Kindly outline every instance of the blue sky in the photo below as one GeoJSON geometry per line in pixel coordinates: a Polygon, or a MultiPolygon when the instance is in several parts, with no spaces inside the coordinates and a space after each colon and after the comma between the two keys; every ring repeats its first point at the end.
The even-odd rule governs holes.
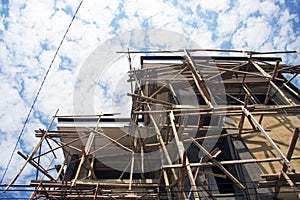
{"type": "MultiPolygon", "coordinates": [[[[87,0],[84,1],[55,61],[44,86],[18,148],[24,152],[29,152],[36,142],[32,130],[45,127],[57,108],[60,108],[60,114],[73,114],[72,96],[77,75],[85,60],[98,45],[120,33],[137,29],[152,28],[170,30],[184,35],[193,39],[203,48],[241,49],[257,51],[280,50],[300,50],[300,24],[299,20],[300,0],[289,1],[231,0],[213,1],[201,0],[179,1],[181,0],[165,1],[156,0],[152,1],[130,0],[126,1],[108,0],[87,0]]],[[[3,96],[0,100],[0,147],[2,151],[0,155],[0,176],[3,172],[16,140],[38,88],[63,35],[79,3],[79,0],[1,0],[0,9],[0,65],[0,92],[3,96]]],[[[107,94],[105,90],[106,86],[99,88],[99,112],[107,112],[107,94]]],[[[22,160],[15,155],[11,166],[3,182],[7,183],[15,173],[15,166],[22,160]]],[[[285,63],[294,64],[300,64],[300,55],[290,55],[283,58],[285,63]]],[[[18,182],[24,182],[26,177],[31,175],[31,168],[26,168],[24,175],[18,182]]],[[[294,82],[300,83],[299,76],[294,82]]],[[[5,197],[4,194],[0,193],[0,197],[5,197]]]]}

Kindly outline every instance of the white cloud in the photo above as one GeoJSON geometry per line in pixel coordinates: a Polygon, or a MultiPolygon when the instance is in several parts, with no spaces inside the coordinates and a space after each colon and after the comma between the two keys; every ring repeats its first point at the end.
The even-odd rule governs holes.
{"type": "Polygon", "coordinates": [[[235,34],[233,35],[232,42],[234,48],[243,49],[247,48],[251,50],[257,49],[261,49],[263,44],[268,41],[269,37],[270,37],[272,32],[272,28],[270,24],[269,24],[260,17],[251,17],[247,19],[245,27],[243,27],[237,30],[235,34]]]}
{"type": "MultiPolygon", "coordinates": [[[[0,89],[2,98],[0,98],[1,115],[0,116],[1,123],[0,130],[2,132],[11,133],[20,130],[21,126],[23,125],[19,122],[22,122],[23,116],[28,108],[24,103],[22,97],[19,95],[18,90],[8,83],[3,82],[0,86],[0,89]]],[[[1,78],[3,78],[2,75],[1,78]]]]}
{"type": "Polygon", "coordinates": [[[250,15],[256,12],[260,9],[261,5],[261,2],[258,0],[252,0],[251,2],[249,1],[243,0],[240,0],[236,1],[233,9],[237,11],[239,15],[239,19],[242,21],[249,17],[249,15],[250,15]]]}
{"type": "Polygon", "coordinates": [[[217,1],[212,1],[200,0],[199,3],[202,9],[211,11],[218,12],[222,10],[227,10],[229,8],[230,2],[229,0],[217,1]]]}
{"type": "Polygon", "coordinates": [[[259,12],[263,15],[263,17],[271,20],[275,18],[278,18],[279,16],[280,11],[280,7],[277,5],[272,1],[268,0],[269,1],[263,1],[260,6],[259,8],[259,12]]]}
{"type": "Polygon", "coordinates": [[[224,37],[225,35],[233,33],[238,27],[240,22],[239,16],[238,13],[237,14],[235,10],[231,10],[228,12],[223,12],[218,15],[217,33],[220,37],[224,37]]]}

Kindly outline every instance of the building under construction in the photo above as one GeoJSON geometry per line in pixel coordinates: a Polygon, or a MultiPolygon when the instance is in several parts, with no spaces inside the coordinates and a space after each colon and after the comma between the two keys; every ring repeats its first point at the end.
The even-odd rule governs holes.
{"type": "MultiPolygon", "coordinates": [[[[298,53],[296,51],[284,52],[250,52],[252,51],[184,49],[172,52],[122,52],[128,56],[130,69],[128,73],[128,79],[133,89],[127,94],[132,100],[131,115],[127,118],[119,118],[115,113],[106,113],[102,109],[99,115],[91,115],[63,116],[56,113],[47,130],[39,129],[35,131],[35,136],[41,139],[29,155],[17,152],[25,161],[9,184],[4,185],[6,192],[17,191],[21,188],[29,188],[33,191],[30,199],[184,199],[300,199],[300,148],[296,146],[299,136],[300,90],[291,82],[299,76],[300,65],[286,65],[278,55],[298,53]],[[15,184],[26,165],[30,165],[42,175],[26,184],[15,184]],[[45,156],[54,157],[58,151],[63,151],[64,159],[60,164],[53,165],[39,161],[45,156]],[[201,51],[223,53],[231,53],[230,56],[200,56],[201,51]],[[133,66],[129,57],[133,54],[140,55],[140,66],[133,66]]],[[[124,63],[124,67],[128,67],[128,63],[124,63]]]]}

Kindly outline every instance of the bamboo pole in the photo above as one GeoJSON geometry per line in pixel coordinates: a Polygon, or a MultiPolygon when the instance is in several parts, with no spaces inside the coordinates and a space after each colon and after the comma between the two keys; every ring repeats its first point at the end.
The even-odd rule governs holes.
{"type": "MultiPolygon", "coordinates": [[[[273,73],[271,78],[270,83],[268,86],[268,88],[265,99],[263,103],[264,104],[266,105],[269,101],[270,100],[270,96],[272,88],[272,86],[271,81],[275,81],[274,80],[277,75],[277,71],[279,66],[279,62],[281,61],[276,61],[276,62],[273,73]]],[[[259,119],[259,123],[261,124],[263,119],[263,116],[265,115],[262,114],[259,119]]]]}
{"type": "Polygon", "coordinates": [[[82,166],[85,161],[87,165],[91,172],[92,177],[95,179],[97,178],[92,167],[91,166],[90,161],[87,159],[85,158],[88,157],[90,154],[90,150],[94,141],[96,134],[95,132],[98,132],[98,127],[100,123],[101,117],[102,116],[103,116],[101,112],[98,118],[96,125],[92,132],[90,132],[90,133],[85,146],[86,147],[82,148],[82,154],[80,162],[78,167],[77,170],[74,180],[72,182],[71,187],[73,187],[75,185],[82,167],[82,166]]]}
{"type": "Polygon", "coordinates": [[[228,177],[229,178],[241,189],[246,189],[244,185],[231,174],[226,168],[211,155],[203,146],[198,143],[195,139],[191,138],[194,144],[208,157],[209,157],[209,159],[225,173],[228,177]]]}
{"type": "Polygon", "coordinates": [[[167,173],[165,169],[162,169],[163,176],[165,184],[165,186],[168,198],[170,200],[172,199],[170,185],[167,173]]]}
{"type": "MultiPolygon", "coordinates": [[[[53,148],[53,150],[50,150],[43,153],[37,156],[32,158],[32,159],[36,159],[37,158],[45,155],[51,152],[52,151],[54,151],[64,147],[66,146],[70,147],[68,145],[77,141],[87,136],[81,136],[83,137],[75,138],[76,139],[69,141],[71,142],[64,143],[60,141],[55,141],[57,142],[63,144],[57,147],[53,148]]],[[[74,150],[81,151],[79,148],[73,147],[77,149],[74,150]]]]}
{"type": "Polygon", "coordinates": [[[251,121],[255,124],[258,129],[262,133],[264,137],[268,140],[275,150],[284,161],[287,166],[290,166],[290,162],[286,157],[281,151],[277,145],[268,134],[260,124],[253,116],[249,111],[249,110],[243,107],[242,109],[244,113],[250,120],[251,121]]]}
{"type": "Polygon", "coordinates": [[[188,51],[185,48],[184,50],[186,57],[187,55],[187,60],[189,64],[190,65],[188,65],[192,73],[194,80],[195,78],[195,83],[197,86],[199,90],[199,91],[209,107],[213,107],[212,103],[216,104],[214,103],[216,102],[211,102],[214,100],[211,97],[209,90],[206,86],[203,79],[201,77],[198,73],[196,69],[195,63],[194,62],[188,51]]]}
{"type": "Polygon", "coordinates": [[[111,141],[111,142],[116,144],[122,148],[127,151],[132,152],[132,150],[122,144],[116,140],[110,137],[103,132],[101,131],[103,130],[98,131],[91,129],[90,129],[92,132],[100,134],[100,135],[105,137],[106,138],[111,141]]]}
{"type": "Polygon", "coordinates": [[[175,141],[181,161],[183,162],[184,158],[186,163],[186,168],[191,186],[192,194],[193,192],[194,199],[199,199],[199,196],[197,191],[197,187],[194,179],[193,176],[189,161],[189,160],[185,153],[184,153],[185,151],[183,143],[180,140],[179,142],[179,138],[174,121],[175,119],[173,112],[172,111],[169,113],[169,117],[172,128],[175,141]]]}
{"type": "MultiPolygon", "coordinates": [[[[288,160],[289,162],[292,157],[293,152],[295,148],[297,141],[299,137],[299,129],[297,128],[295,128],[292,138],[289,145],[286,157],[288,160]]],[[[283,183],[284,175],[283,173],[287,173],[286,172],[289,166],[285,163],[283,163],[282,169],[278,179],[278,181],[276,185],[274,193],[274,197],[277,198],[278,194],[283,183]]]]}
{"type": "MultiPolygon", "coordinates": [[[[238,135],[240,137],[242,133],[244,124],[245,116],[245,114],[243,113],[240,120],[238,127],[239,128],[238,135]]],[[[244,107],[247,108],[248,104],[248,102],[249,96],[247,92],[244,103],[244,107]]]]}
{"type": "MultiPolygon", "coordinates": [[[[41,166],[32,160],[29,160],[28,163],[29,163],[39,171],[46,176],[51,180],[55,180],[55,178],[54,178],[48,173],[46,169],[45,169],[41,166]]],[[[21,152],[19,151],[17,152],[23,159],[27,160],[28,158],[29,157],[25,155],[21,152]]]]}
{"type": "MultiPolygon", "coordinates": [[[[56,176],[55,181],[59,181],[58,180],[62,173],[67,159],[69,157],[67,156],[64,160],[64,161],[60,167],[60,168],[56,176]]],[[[64,179],[62,178],[61,178],[62,180],[64,179]]]]}
{"type": "MultiPolygon", "coordinates": [[[[157,137],[161,146],[162,146],[163,151],[166,157],[167,162],[170,164],[172,164],[172,162],[166,147],[161,134],[159,129],[155,121],[155,120],[151,114],[149,114],[149,116],[150,118],[153,123],[154,128],[156,132],[157,137]]],[[[175,180],[179,179],[178,178],[178,177],[174,169],[171,169],[172,172],[175,180]]],[[[150,109],[151,109],[149,105],[148,107],[150,109]]]]}
{"type": "Polygon", "coordinates": [[[7,186],[4,190],[5,193],[13,183],[14,185],[14,183],[20,175],[29,161],[30,161],[37,151],[44,140],[47,136],[47,132],[52,126],[53,123],[59,110],[57,108],[57,110],[48,127],[46,132],[45,130],[43,134],[43,135],[35,147],[32,151],[30,155],[27,158],[25,162],[21,167],[18,172],[15,176],[7,186]]]}
{"type": "Polygon", "coordinates": [[[86,143],[86,145],[82,150],[82,154],[80,162],[78,167],[77,170],[74,180],[73,179],[71,187],[73,187],[75,185],[80,173],[81,169],[82,166],[85,161],[86,156],[89,155],[89,152],[92,144],[94,140],[95,134],[94,132],[91,132],[88,139],[86,143]]]}
{"type": "MultiPolygon", "coordinates": [[[[164,84],[158,88],[155,92],[150,95],[149,97],[152,98],[157,94],[169,84],[166,83],[164,84]]],[[[189,67],[185,67],[179,71],[176,75],[173,76],[175,77],[172,77],[171,81],[174,80],[176,80],[177,77],[189,67]]],[[[140,106],[137,106],[134,110],[136,111],[140,109],[140,106]]],[[[135,79],[137,82],[136,76],[134,73],[135,79]]],[[[140,89],[140,86],[139,87],[140,89]]]]}
{"type": "Polygon", "coordinates": [[[168,107],[172,106],[172,104],[168,102],[152,98],[153,97],[139,96],[141,95],[127,93],[128,96],[137,97],[143,99],[148,100],[152,102],[162,104],[166,106],[170,106],[168,107]]]}

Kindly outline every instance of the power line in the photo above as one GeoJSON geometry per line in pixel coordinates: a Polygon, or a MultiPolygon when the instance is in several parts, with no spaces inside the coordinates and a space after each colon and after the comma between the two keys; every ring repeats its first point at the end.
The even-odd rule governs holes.
{"type": "Polygon", "coordinates": [[[32,112],[36,102],[38,98],[43,86],[51,68],[52,68],[54,62],[61,47],[70,28],[81,6],[83,2],[83,0],[81,0],[72,18],[70,23],[66,30],[65,34],[63,36],[57,49],[56,50],[51,62],[46,72],[41,84],[35,97],[33,101],[31,106],[24,123],[19,135],[13,151],[11,155],[9,160],[2,177],[0,182],[1,184],[3,180],[11,163],[13,156],[17,148],[19,142],[23,134],[27,124],[29,120],[29,118],[32,112]]]}

